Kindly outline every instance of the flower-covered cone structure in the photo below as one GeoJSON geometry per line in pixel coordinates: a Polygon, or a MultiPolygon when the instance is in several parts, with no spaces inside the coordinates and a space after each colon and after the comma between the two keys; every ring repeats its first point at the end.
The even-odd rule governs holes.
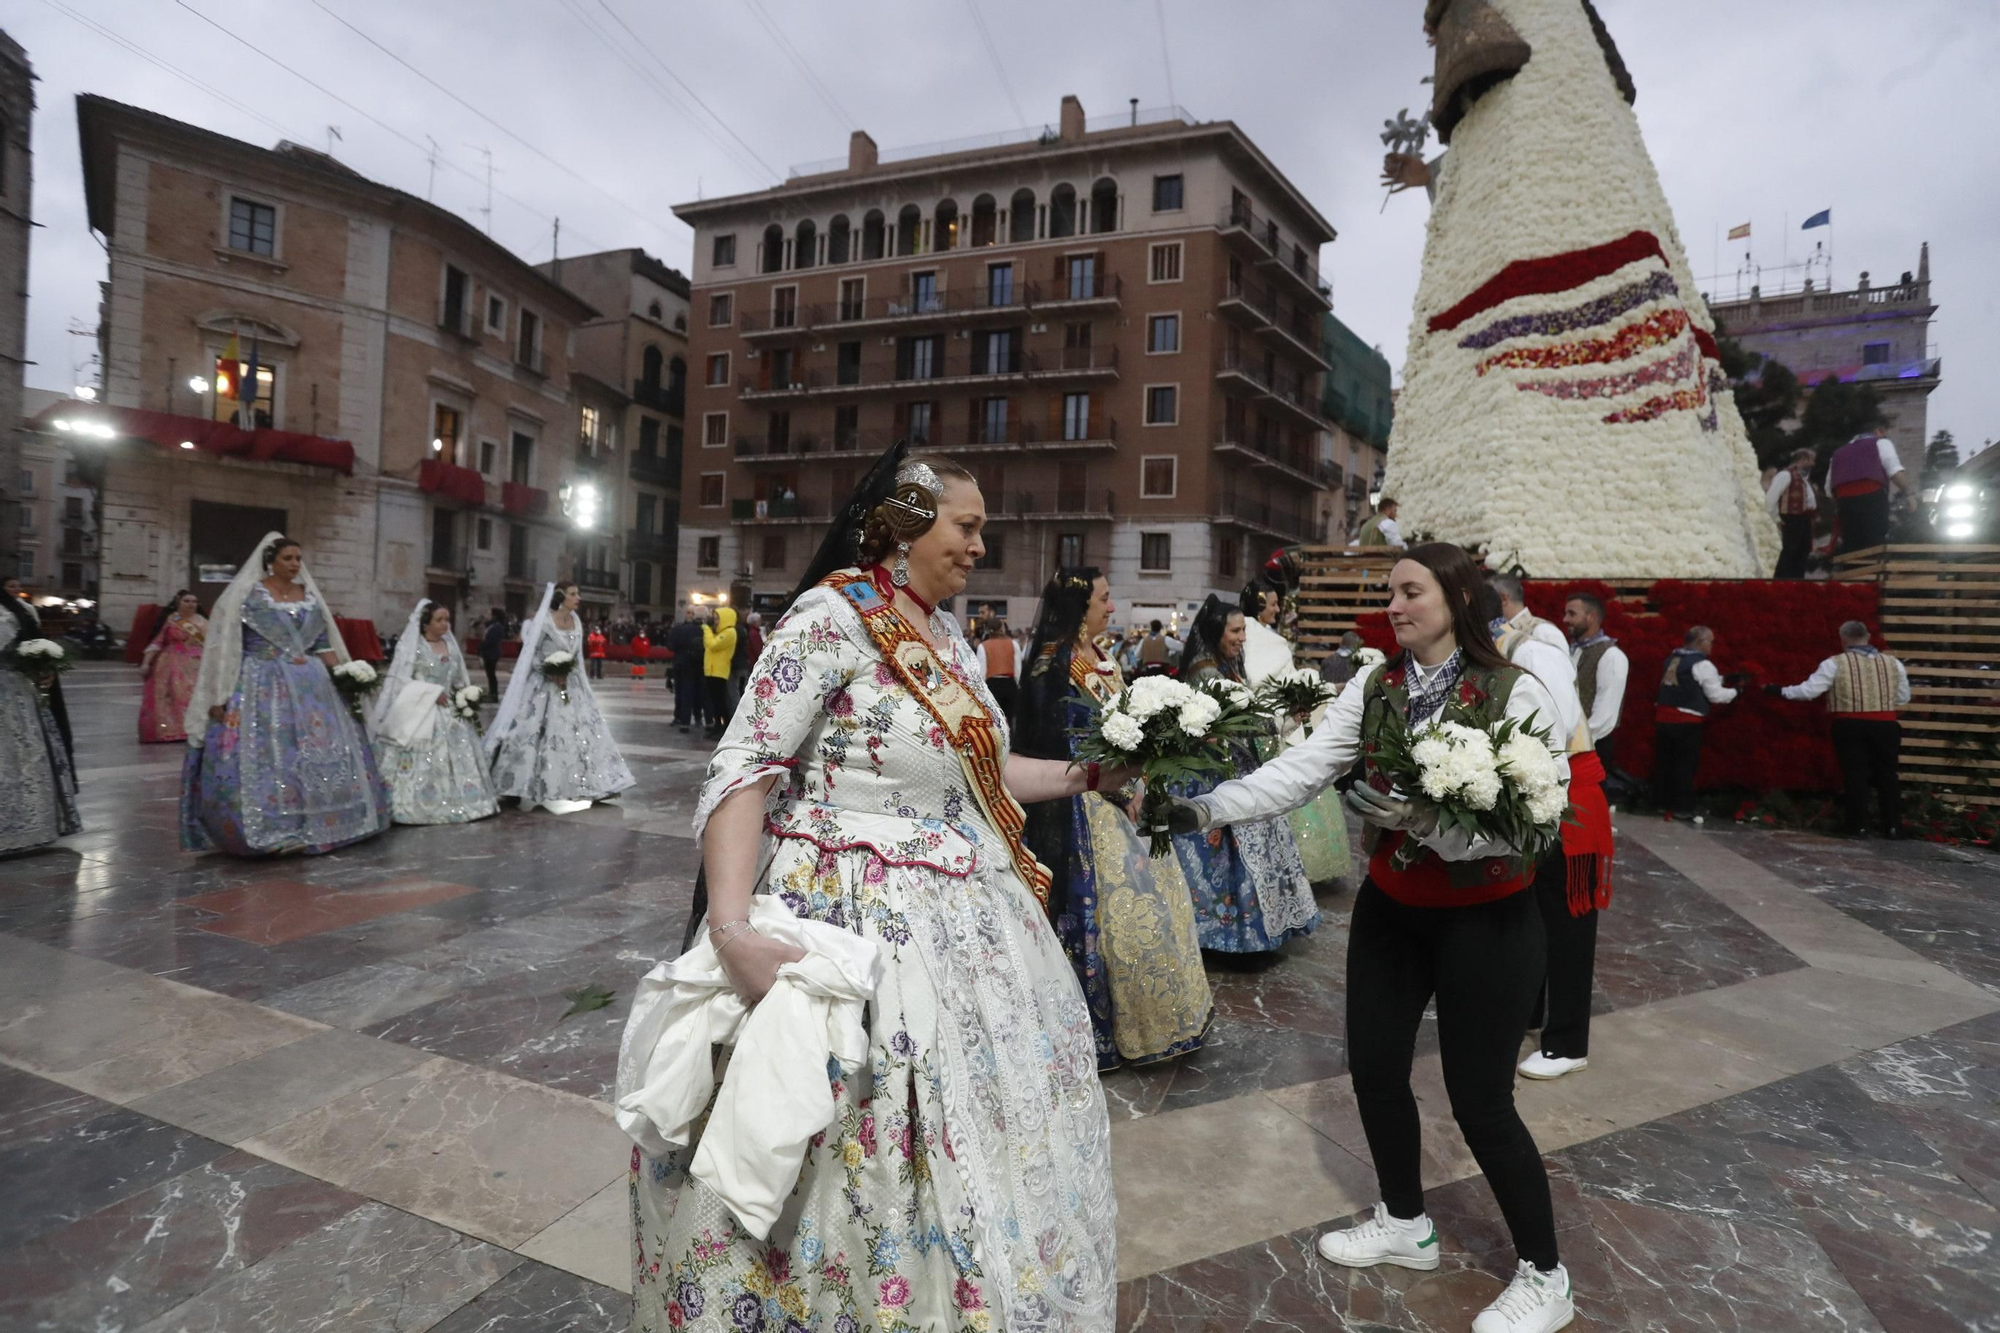
{"type": "Polygon", "coordinates": [[[1486,549],[1543,577],[1752,577],[1768,574],[1777,556],[1778,535],[1760,500],[1756,461],[1720,369],[1713,324],[1697,290],[1629,100],[1631,83],[1595,13],[1584,0],[1430,0],[1425,19],[1438,44],[1434,121],[1445,139],[1384,488],[1401,503],[1403,529],[1486,549]]]}

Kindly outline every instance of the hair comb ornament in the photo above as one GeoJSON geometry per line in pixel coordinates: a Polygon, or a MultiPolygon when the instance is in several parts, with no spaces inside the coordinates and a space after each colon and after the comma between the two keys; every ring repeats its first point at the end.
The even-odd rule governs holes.
{"type": "Polygon", "coordinates": [[[917,486],[934,499],[929,509],[893,493],[884,502],[922,520],[933,520],[937,517],[935,499],[941,496],[943,488],[935,471],[927,463],[906,463],[896,472],[894,484],[897,492],[906,486],[917,486]]]}

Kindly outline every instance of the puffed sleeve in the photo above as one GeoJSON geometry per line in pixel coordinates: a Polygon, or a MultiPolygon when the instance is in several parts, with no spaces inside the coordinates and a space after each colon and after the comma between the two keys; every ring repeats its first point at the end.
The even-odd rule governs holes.
{"type": "Polygon", "coordinates": [[[815,588],[803,595],[772,633],[751,672],[741,701],[711,759],[694,820],[694,835],[699,839],[714,808],[738,789],[776,775],[790,775],[817,731],[828,697],[847,687],[872,656],[857,642],[865,632],[834,590],[815,588]]]}

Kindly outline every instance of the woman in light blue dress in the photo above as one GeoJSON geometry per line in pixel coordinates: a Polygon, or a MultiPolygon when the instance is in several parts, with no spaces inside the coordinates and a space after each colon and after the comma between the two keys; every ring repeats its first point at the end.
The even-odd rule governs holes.
{"type": "Polygon", "coordinates": [[[392,819],[398,824],[423,825],[469,822],[497,814],[498,808],[476,726],[457,711],[455,696],[472,685],[461,652],[453,635],[449,608],[427,600],[420,602],[399,637],[389,672],[379,691],[371,725],[381,771],[390,790],[392,819]]]}
{"type": "MultiPolygon", "coordinates": [[[[1292,828],[1283,815],[1173,837],[1175,851],[1191,889],[1200,944],[1204,950],[1228,953],[1258,953],[1272,951],[1291,938],[1312,932],[1321,921],[1292,828]]],[[[1242,611],[1211,596],[1197,617],[1183,653],[1179,679],[1192,686],[1216,678],[1242,683],[1245,627],[1242,611]]],[[[1260,767],[1254,746],[1244,740],[1229,743],[1232,776],[1246,776],[1260,767]]],[[[1175,795],[1187,797],[1212,791],[1221,779],[1205,778],[1172,786],[1175,795]]]]}
{"type": "Polygon", "coordinates": [[[575,581],[550,584],[537,615],[523,633],[522,646],[505,694],[484,742],[497,795],[517,798],[525,809],[539,805],[556,814],[572,813],[634,786],[634,777],[620,754],[597,704],[585,668],[584,631],[576,610],[581,595],[575,581]],[[547,673],[548,664],[559,654],[567,654],[572,668],[560,682],[547,673]]]}
{"type": "Polygon", "coordinates": [[[239,856],[322,853],[380,833],[390,825],[389,799],[365,734],[332,681],[330,670],[349,658],[334,620],[303,561],[300,543],[273,532],[263,541],[218,601],[210,623],[210,636],[186,719],[190,750],[184,767],[181,806],[182,846],[189,850],[220,850],[239,856]]]}

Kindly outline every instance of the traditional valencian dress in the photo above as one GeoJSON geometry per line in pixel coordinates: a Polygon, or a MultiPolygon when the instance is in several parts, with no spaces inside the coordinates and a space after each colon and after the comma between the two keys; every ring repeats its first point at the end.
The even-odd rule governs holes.
{"type": "Polygon", "coordinates": [[[519,715],[510,724],[497,715],[487,740],[494,788],[499,796],[517,797],[524,807],[555,802],[558,809],[569,803],[604,800],[634,786],[635,780],[615,742],[597,704],[585,670],[584,633],[580,617],[565,631],[544,613],[544,623],[531,648],[515,663],[515,673],[526,673],[519,715]],[[568,652],[576,665],[561,685],[543,674],[540,667],[555,652],[568,652]]]}
{"type": "MultiPolygon", "coordinates": [[[[1030,844],[1052,871],[1051,912],[1058,936],[1074,964],[1091,1014],[1100,1070],[1165,1060],[1199,1050],[1213,1015],[1213,999],[1203,968],[1189,887],[1175,856],[1150,857],[1146,842],[1110,793],[1089,792],[1061,800],[1036,803],[1028,811],[1030,844]]],[[[1046,678],[1060,656],[1052,645],[1029,671],[1019,725],[1033,736],[1016,747],[1024,755],[1070,761],[1070,729],[1083,725],[1093,712],[1086,700],[1105,701],[1124,687],[1116,665],[1108,658],[1093,662],[1082,649],[1071,653],[1065,682],[1046,678]]]]}
{"type": "MultiPolygon", "coordinates": [[[[1220,952],[1251,953],[1272,951],[1294,936],[1312,933],[1321,919],[1288,818],[1280,815],[1173,837],[1175,852],[1191,888],[1201,948],[1220,952]]],[[[1233,739],[1228,745],[1232,776],[1247,776],[1260,766],[1253,744],[1233,739]]],[[[1191,686],[1224,675],[1211,653],[1198,656],[1182,679],[1191,686]]],[[[1204,778],[1173,786],[1176,795],[1191,797],[1212,791],[1220,780],[1204,778]]]]}
{"type": "MultiPolygon", "coordinates": [[[[77,788],[69,752],[57,718],[41,686],[7,662],[0,662],[0,770],[5,772],[8,788],[0,803],[0,854],[37,846],[81,830],[76,800],[77,788]]],[[[38,626],[38,620],[26,612],[10,614],[11,607],[0,606],[0,657],[8,656],[27,637],[23,628],[38,626]]]]}
{"type": "Polygon", "coordinates": [[[391,815],[396,824],[422,825],[469,822],[495,814],[498,808],[476,727],[448,704],[437,704],[436,693],[450,695],[471,684],[464,663],[448,637],[439,646],[447,650],[441,656],[419,635],[412,651],[411,670],[407,678],[393,678],[386,689],[398,686],[417,696],[429,715],[428,725],[411,725],[393,714],[388,725],[378,727],[375,737],[381,771],[391,793],[391,815]]]}
{"type": "Polygon", "coordinates": [[[869,1011],[868,1063],[829,1068],[837,1119],[806,1151],[797,1187],[766,1241],[758,1242],[688,1169],[700,1140],[660,1161],[634,1153],[631,1183],[636,1245],[633,1328],[647,1333],[814,1329],[829,1333],[1041,1333],[1112,1329],[1116,1312],[1115,1207],[1110,1178],[1109,1131],[1088,1012],[1040,898],[1049,878],[1021,843],[1022,812],[999,782],[1010,737],[955,619],[934,613],[928,644],[868,576],[845,570],[805,593],[770,637],[710,767],[695,819],[698,836],[719,802],[745,785],[778,776],[767,800],[760,891],[778,894],[797,916],[843,926],[882,945],[886,970],[869,1011]]]}
{"type": "MultiPolygon", "coordinates": [[[[1314,885],[1347,879],[1352,874],[1352,856],[1340,792],[1331,788],[1287,815],[1308,878],[1314,885]]],[[[1254,688],[1266,678],[1293,665],[1292,645],[1277,631],[1255,620],[1246,620],[1245,683],[1254,688]]],[[[1302,728],[1294,727],[1290,734],[1272,733],[1255,738],[1254,746],[1260,762],[1268,762],[1304,736],[1302,728]]],[[[1274,727],[1292,726],[1290,719],[1275,720],[1274,727]]]]}
{"type": "Polygon", "coordinates": [[[189,750],[184,768],[181,804],[182,846],[189,850],[220,850],[241,856],[287,853],[322,853],[384,831],[390,823],[389,798],[367,740],[318,655],[330,648],[327,611],[312,593],[295,602],[278,602],[260,582],[249,590],[241,609],[242,662],[223,720],[208,720],[201,746],[189,750]]]}
{"type": "Polygon", "coordinates": [[[152,644],[145,650],[150,666],[145,678],[138,722],[140,743],[185,742],[185,714],[198,677],[207,626],[202,616],[184,617],[177,614],[167,617],[152,644]]]}

